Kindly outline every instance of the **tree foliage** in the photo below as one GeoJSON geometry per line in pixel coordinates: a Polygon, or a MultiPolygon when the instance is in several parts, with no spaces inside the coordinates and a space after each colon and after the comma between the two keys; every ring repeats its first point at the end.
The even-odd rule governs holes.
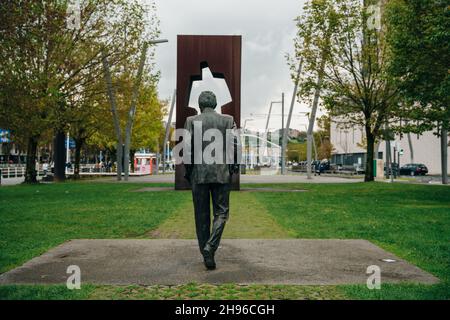
{"type": "Polygon", "coordinates": [[[386,10],[387,40],[390,51],[390,58],[389,71],[405,99],[405,107],[403,111],[404,118],[411,121],[403,129],[407,131],[413,131],[417,133],[433,129],[439,124],[448,129],[450,116],[450,9],[448,1],[436,0],[390,0],[387,5],[386,10]]]}
{"type": "MultiPolygon", "coordinates": [[[[35,150],[40,138],[49,131],[65,131],[70,130],[75,138],[83,142],[111,121],[110,111],[105,112],[105,90],[101,60],[103,52],[107,52],[114,78],[119,80],[117,87],[126,95],[126,84],[136,69],[143,43],[159,34],[159,23],[155,13],[155,4],[147,5],[138,0],[80,0],[80,25],[76,28],[68,28],[68,6],[70,1],[51,0],[53,1],[4,1],[0,8],[0,77],[0,125],[12,129],[16,141],[27,141],[28,146],[27,181],[35,182],[34,162],[35,150]]],[[[147,63],[144,76],[153,95],[155,95],[157,74],[151,74],[153,64],[147,63]]]]}
{"type": "Polygon", "coordinates": [[[316,80],[318,74],[322,77],[320,84],[322,104],[327,108],[334,120],[338,120],[342,125],[351,126],[362,126],[365,130],[367,144],[366,181],[373,181],[373,164],[375,139],[380,135],[382,127],[388,122],[396,122],[398,112],[398,92],[396,87],[387,72],[387,53],[383,31],[368,27],[369,14],[367,8],[371,1],[365,1],[363,6],[359,0],[313,0],[307,2],[304,8],[304,14],[298,20],[298,36],[296,40],[297,56],[304,60],[304,69],[301,82],[300,100],[309,101],[318,84],[316,80]]]}

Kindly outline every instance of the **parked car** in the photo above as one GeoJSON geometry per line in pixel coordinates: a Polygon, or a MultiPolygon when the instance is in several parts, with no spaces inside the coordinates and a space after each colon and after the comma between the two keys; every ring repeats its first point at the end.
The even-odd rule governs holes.
{"type": "Polygon", "coordinates": [[[322,160],[315,168],[315,172],[320,175],[322,173],[330,170],[330,162],[327,160],[322,160]]]}
{"type": "Polygon", "coordinates": [[[386,166],[384,166],[384,171],[386,175],[390,175],[391,173],[395,176],[398,176],[399,174],[399,168],[398,163],[391,163],[391,167],[388,174],[386,166]]]}
{"type": "Polygon", "coordinates": [[[400,175],[410,175],[408,176],[415,175],[413,176],[420,175],[426,175],[428,172],[428,168],[423,164],[406,164],[400,168],[400,175]]]}
{"type": "Polygon", "coordinates": [[[355,164],[354,167],[354,169],[357,175],[364,174],[365,174],[365,168],[360,164],[355,164]]]}
{"type": "Polygon", "coordinates": [[[319,168],[321,161],[317,160],[313,160],[311,163],[312,171],[318,170],[316,169],[319,168]]]}

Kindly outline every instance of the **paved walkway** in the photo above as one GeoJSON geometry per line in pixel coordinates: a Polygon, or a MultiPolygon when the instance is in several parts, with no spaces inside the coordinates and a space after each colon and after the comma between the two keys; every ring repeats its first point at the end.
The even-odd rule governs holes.
{"type": "Polygon", "coordinates": [[[2,178],[1,181],[1,185],[4,186],[17,185],[23,183],[25,179],[24,177],[19,177],[21,178],[2,178]]]}
{"type": "Polygon", "coordinates": [[[365,273],[368,266],[377,265],[381,268],[381,283],[403,282],[436,283],[438,279],[365,240],[301,240],[295,239],[271,240],[225,239],[216,256],[218,267],[215,271],[207,271],[203,265],[196,240],[73,240],[61,245],[15,269],[0,276],[0,284],[65,284],[69,276],[66,272],[70,265],[80,266],[82,283],[122,285],[138,284],[143,285],[173,285],[193,282],[219,284],[223,283],[256,284],[334,285],[339,284],[365,284],[369,275],[365,273]],[[382,259],[392,259],[396,262],[383,262],[382,259]]]}
{"type": "MultiPolygon", "coordinates": [[[[277,175],[241,175],[241,183],[247,184],[270,183],[351,183],[364,181],[362,179],[356,178],[342,178],[338,177],[316,176],[311,180],[308,180],[305,175],[294,174],[285,176],[277,175]]],[[[128,183],[174,183],[174,174],[168,174],[162,175],[134,176],[130,176],[128,183]]],[[[19,184],[23,182],[25,178],[11,178],[9,179],[2,179],[2,185],[6,186],[19,184]]],[[[102,178],[98,178],[91,180],[94,182],[117,182],[116,177],[106,177],[102,178]]],[[[126,183],[124,180],[122,183],[126,183]]]]}
{"type": "MultiPolygon", "coordinates": [[[[24,182],[25,180],[25,178],[23,177],[19,177],[17,178],[3,178],[2,177],[0,186],[5,186],[18,185],[24,182]]],[[[39,181],[43,180],[42,179],[42,176],[38,176],[37,179],[39,181]]]]}
{"type": "MultiPolygon", "coordinates": [[[[241,175],[241,183],[246,184],[262,184],[269,183],[273,184],[282,183],[353,183],[362,182],[363,178],[353,177],[340,177],[323,175],[319,176],[313,176],[313,179],[308,180],[305,174],[291,174],[284,175],[241,175]]],[[[159,175],[135,176],[130,176],[128,183],[174,183],[174,175],[172,174],[159,175]]],[[[439,177],[425,176],[427,177],[418,177],[414,180],[396,180],[395,183],[410,183],[432,185],[442,185],[439,177]]],[[[21,184],[25,178],[10,178],[8,179],[2,179],[1,185],[5,186],[21,184]]],[[[91,180],[94,182],[117,182],[116,177],[106,177],[102,178],[98,178],[91,180]]],[[[389,183],[389,180],[383,181],[389,183]]],[[[128,182],[122,181],[123,184],[128,182]]]]}

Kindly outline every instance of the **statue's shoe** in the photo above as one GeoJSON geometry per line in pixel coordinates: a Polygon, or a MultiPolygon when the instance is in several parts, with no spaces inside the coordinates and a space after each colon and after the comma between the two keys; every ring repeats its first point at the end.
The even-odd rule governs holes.
{"type": "Polygon", "coordinates": [[[205,248],[203,251],[204,263],[207,269],[209,270],[213,270],[216,268],[216,264],[214,258],[214,252],[205,248]]]}

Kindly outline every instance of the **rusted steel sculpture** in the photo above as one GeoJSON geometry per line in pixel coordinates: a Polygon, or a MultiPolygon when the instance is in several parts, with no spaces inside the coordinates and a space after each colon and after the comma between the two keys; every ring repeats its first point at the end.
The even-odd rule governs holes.
{"type": "MultiPolygon", "coordinates": [[[[183,129],[188,116],[197,115],[197,110],[189,106],[190,95],[193,82],[202,79],[202,69],[208,66],[215,78],[221,78],[225,79],[227,85],[231,96],[232,101],[220,107],[222,114],[227,114],[233,117],[238,128],[240,128],[241,102],[241,36],[205,36],[179,35],[177,41],[177,82],[176,129],[183,129]]],[[[189,182],[184,178],[185,170],[183,165],[176,165],[175,190],[186,190],[191,188],[189,182]]],[[[239,175],[233,175],[232,190],[239,190],[239,175]]]]}

